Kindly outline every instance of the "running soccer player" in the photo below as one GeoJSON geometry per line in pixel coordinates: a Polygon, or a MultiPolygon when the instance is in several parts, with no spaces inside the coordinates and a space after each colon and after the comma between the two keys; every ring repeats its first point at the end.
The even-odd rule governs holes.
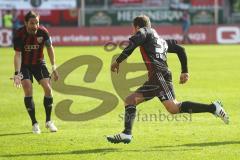
{"type": "Polygon", "coordinates": [[[140,46],[140,50],[148,72],[148,81],[142,86],[133,93],[125,99],[125,108],[124,129],[121,133],[107,136],[107,140],[112,143],[129,143],[132,138],[132,131],[133,123],[136,113],[136,106],[141,103],[145,101],[149,100],[155,97],[158,97],[169,113],[173,114],[182,113],[202,113],[204,112],[211,113],[219,117],[227,124],[229,123],[229,118],[227,114],[224,110],[221,102],[217,101],[210,104],[205,104],[188,101],[180,102],[177,101],[175,95],[172,82],[172,77],[171,73],[168,68],[167,61],[167,53],[176,53],[180,61],[182,71],[180,77],[180,84],[183,84],[187,82],[189,78],[187,62],[187,57],[184,48],[177,44],[176,40],[163,40],[151,26],[150,18],[144,15],[136,17],[133,21],[133,25],[134,35],[129,39],[130,41],[129,45],[127,46],[116,60],[111,66],[111,70],[118,73],[120,64],[123,61],[133,52],[136,47],[140,46]]]}
{"type": "Polygon", "coordinates": [[[51,114],[53,101],[52,92],[50,81],[50,75],[46,66],[43,52],[44,46],[46,46],[48,55],[52,66],[52,74],[54,81],[58,80],[58,73],[56,69],[55,60],[55,55],[50,36],[46,28],[39,26],[39,15],[33,11],[29,11],[24,17],[25,25],[17,30],[14,35],[14,41],[13,39],[15,53],[14,60],[14,66],[15,70],[14,77],[14,83],[17,88],[22,86],[25,94],[24,101],[27,110],[32,122],[32,129],[33,133],[40,134],[41,132],[40,128],[35,116],[35,106],[33,98],[33,89],[32,85],[33,81],[33,76],[38,82],[42,87],[44,91],[44,96],[43,103],[45,108],[46,118],[46,127],[52,132],[56,132],[57,128],[51,120],[51,114]]]}

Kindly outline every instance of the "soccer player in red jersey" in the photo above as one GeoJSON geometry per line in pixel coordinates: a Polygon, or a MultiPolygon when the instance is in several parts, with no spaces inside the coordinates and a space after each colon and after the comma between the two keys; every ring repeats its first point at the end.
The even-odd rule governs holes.
{"type": "Polygon", "coordinates": [[[44,98],[43,103],[45,108],[46,116],[46,127],[52,132],[56,132],[57,128],[51,120],[51,114],[53,101],[52,92],[50,81],[50,74],[46,66],[43,52],[44,46],[46,46],[48,55],[52,66],[52,76],[55,81],[57,81],[59,77],[58,73],[56,69],[55,58],[54,50],[52,44],[51,39],[47,30],[47,29],[39,25],[39,15],[33,11],[29,11],[25,16],[25,25],[17,30],[14,34],[14,37],[13,41],[15,53],[14,58],[14,65],[15,71],[14,78],[14,83],[16,87],[23,87],[24,93],[25,94],[24,101],[27,110],[32,122],[32,131],[37,134],[41,133],[38,123],[35,116],[35,106],[33,98],[33,86],[32,88],[33,76],[42,87],[44,91],[44,98]]]}
{"type": "Polygon", "coordinates": [[[134,35],[129,39],[130,41],[129,45],[125,48],[116,60],[111,66],[111,70],[114,72],[118,72],[120,67],[120,63],[126,59],[131,55],[135,48],[140,47],[141,54],[144,62],[148,71],[148,80],[139,88],[125,99],[125,108],[124,129],[122,133],[107,136],[107,140],[112,143],[127,143],[131,142],[132,136],[132,132],[133,122],[135,118],[136,114],[136,106],[139,104],[152,99],[157,96],[169,113],[173,114],[184,113],[211,113],[219,117],[227,124],[229,123],[229,116],[224,110],[221,103],[218,101],[216,101],[211,104],[206,104],[188,101],[178,102],[175,95],[173,86],[172,81],[172,76],[171,72],[168,67],[167,60],[167,53],[176,53],[180,61],[181,65],[180,84],[183,84],[187,82],[189,78],[187,62],[187,58],[185,50],[182,46],[178,45],[175,40],[165,40],[161,38],[155,30],[151,26],[150,18],[144,15],[134,18],[133,23],[133,27],[134,35]]]}

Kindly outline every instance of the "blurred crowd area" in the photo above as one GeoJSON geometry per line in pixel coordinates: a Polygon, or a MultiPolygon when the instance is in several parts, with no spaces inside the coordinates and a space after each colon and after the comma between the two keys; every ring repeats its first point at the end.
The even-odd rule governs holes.
{"type": "Polygon", "coordinates": [[[15,28],[24,24],[24,15],[30,10],[37,10],[41,16],[41,24],[47,26],[59,27],[90,26],[120,26],[129,25],[134,17],[141,14],[145,14],[149,16],[154,26],[155,25],[166,25],[181,24],[183,20],[184,14],[187,11],[191,25],[214,24],[240,24],[240,0],[68,0],[64,2],[63,0],[51,0],[52,2],[56,1],[59,5],[54,4],[48,5],[51,1],[47,0],[0,0],[0,15],[1,19],[0,23],[0,27],[5,28],[15,28]]]}
{"type": "Polygon", "coordinates": [[[0,46],[11,46],[13,37],[15,30],[24,24],[24,15],[30,10],[34,10],[40,14],[40,24],[48,28],[52,38],[54,45],[61,46],[103,45],[109,42],[120,43],[127,40],[131,34],[131,27],[132,21],[135,17],[143,14],[149,16],[153,27],[164,39],[174,39],[183,44],[240,44],[240,0],[0,0],[0,46]]]}

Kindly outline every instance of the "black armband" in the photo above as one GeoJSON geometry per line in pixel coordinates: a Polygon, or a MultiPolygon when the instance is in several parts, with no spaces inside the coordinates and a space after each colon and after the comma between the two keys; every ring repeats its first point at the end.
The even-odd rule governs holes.
{"type": "Polygon", "coordinates": [[[14,74],[14,75],[18,75],[20,72],[19,71],[15,71],[14,74]]]}

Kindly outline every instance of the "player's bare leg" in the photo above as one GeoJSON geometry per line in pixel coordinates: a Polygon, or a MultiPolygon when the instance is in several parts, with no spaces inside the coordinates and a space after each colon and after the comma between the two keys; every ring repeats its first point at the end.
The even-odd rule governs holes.
{"type": "Polygon", "coordinates": [[[141,103],[145,100],[142,93],[136,93],[136,92],[128,96],[125,100],[125,109],[124,126],[124,130],[123,132],[118,134],[112,135],[107,136],[107,140],[112,143],[130,143],[130,142],[132,138],[132,130],[133,122],[135,118],[136,114],[136,106],[141,103]]]}
{"type": "Polygon", "coordinates": [[[21,81],[25,96],[30,97],[28,96],[32,96],[33,93],[32,84],[31,80],[27,79],[25,79],[21,81]]]}
{"type": "Polygon", "coordinates": [[[39,82],[41,85],[44,91],[44,102],[43,100],[46,116],[46,128],[47,128],[52,132],[56,132],[57,130],[56,126],[54,124],[51,120],[52,105],[53,103],[52,91],[49,78],[44,78],[39,81],[39,82]]]}
{"type": "Polygon", "coordinates": [[[138,93],[136,92],[132,94],[127,97],[126,98],[124,102],[125,102],[125,106],[130,105],[135,105],[136,106],[141,103],[144,102],[145,98],[144,98],[142,93],[138,93]]]}
{"type": "Polygon", "coordinates": [[[162,102],[167,111],[172,114],[176,114],[180,112],[179,109],[181,103],[180,103],[176,100],[167,100],[162,102]]]}
{"type": "Polygon", "coordinates": [[[25,95],[24,100],[25,105],[32,122],[32,129],[33,133],[40,134],[41,132],[41,131],[37,122],[35,115],[35,106],[32,95],[33,95],[32,83],[31,80],[27,79],[25,79],[21,81],[24,92],[25,95]]]}

